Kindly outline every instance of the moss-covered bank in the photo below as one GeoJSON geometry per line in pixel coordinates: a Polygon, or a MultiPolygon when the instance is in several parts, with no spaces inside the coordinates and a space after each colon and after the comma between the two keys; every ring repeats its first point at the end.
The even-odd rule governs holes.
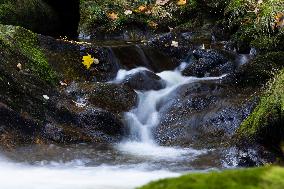
{"type": "Polygon", "coordinates": [[[284,179],[283,181],[284,173],[284,169],[280,167],[271,166],[273,167],[267,167],[247,169],[236,170],[232,170],[221,172],[202,173],[192,174],[187,175],[177,178],[161,180],[156,182],[154,182],[140,188],[141,189],[206,189],[267,189],[280,189],[284,188],[284,179]]]}
{"type": "Polygon", "coordinates": [[[279,145],[284,138],[284,70],[281,70],[274,78],[269,84],[269,85],[265,92],[261,98],[260,102],[253,112],[242,124],[238,130],[237,135],[242,139],[250,139],[259,141],[268,144],[279,145]]]}

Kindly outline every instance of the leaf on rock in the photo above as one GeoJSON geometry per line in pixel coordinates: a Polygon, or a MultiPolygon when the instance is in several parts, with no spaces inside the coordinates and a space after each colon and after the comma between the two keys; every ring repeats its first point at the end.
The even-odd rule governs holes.
{"type": "Polygon", "coordinates": [[[82,62],[87,69],[91,68],[90,67],[93,63],[98,64],[98,59],[93,58],[90,54],[85,55],[87,56],[83,56],[82,60],[84,61],[82,62]]]}

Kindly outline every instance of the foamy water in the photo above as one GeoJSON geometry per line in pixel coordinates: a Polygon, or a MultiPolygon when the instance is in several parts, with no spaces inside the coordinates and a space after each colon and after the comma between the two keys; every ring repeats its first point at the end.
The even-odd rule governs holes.
{"type": "Polygon", "coordinates": [[[164,170],[148,171],[146,165],[137,165],[134,167],[113,166],[103,165],[96,167],[88,167],[80,165],[58,164],[55,166],[50,165],[38,166],[19,163],[13,163],[6,160],[2,159],[0,165],[0,189],[132,189],[147,183],[147,182],[167,177],[175,177],[181,174],[164,170]]]}

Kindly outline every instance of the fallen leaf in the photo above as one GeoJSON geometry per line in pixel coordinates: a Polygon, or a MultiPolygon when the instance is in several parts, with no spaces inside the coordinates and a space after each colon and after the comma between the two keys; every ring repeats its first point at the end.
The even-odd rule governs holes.
{"type": "Polygon", "coordinates": [[[180,44],[176,41],[172,41],[171,46],[174,47],[178,47],[179,45],[180,44]]]}
{"type": "Polygon", "coordinates": [[[275,23],[276,27],[280,28],[284,27],[284,13],[280,12],[276,14],[275,19],[275,23]]]}
{"type": "Polygon", "coordinates": [[[68,86],[68,84],[62,81],[59,82],[61,86],[68,86]]]}
{"type": "Polygon", "coordinates": [[[94,64],[99,64],[100,61],[96,58],[94,58],[94,64]]]}
{"type": "Polygon", "coordinates": [[[141,12],[145,12],[147,9],[147,7],[143,5],[142,5],[138,7],[138,11],[141,12]]]}
{"type": "Polygon", "coordinates": [[[178,0],[177,3],[177,5],[182,6],[180,5],[185,5],[187,2],[187,0],[178,0]]]}
{"type": "Polygon", "coordinates": [[[84,61],[82,62],[86,67],[88,70],[93,63],[94,63],[95,59],[89,54],[85,55],[87,56],[83,56],[82,60],[84,61]]]}
{"type": "Polygon", "coordinates": [[[114,12],[112,12],[108,14],[108,16],[112,21],[113,19],[113,21],[118,19],[118,14],[114,12]]]}

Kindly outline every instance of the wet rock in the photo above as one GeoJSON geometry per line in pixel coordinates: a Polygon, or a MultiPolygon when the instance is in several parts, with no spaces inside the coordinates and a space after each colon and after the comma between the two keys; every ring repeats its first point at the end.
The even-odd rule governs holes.
{"type": "Polygon", "coordinates": [[[177,36],[173,33],[167,33],[159,35],[155,37],[154,37],[148,41],[147,45],[154,48],[158,49],[162,52],[169,56],[174,58],[180,61],[187,57],[188,51],[193,49],[193,47],[190,42],[189,42],[191,38],[187,35],[177,36]],[[174,41],[178,42],[178,45],[176,46],[172,46],[172,42],[174,41]]]}
{"type": "Polygon", "coordinates": [[[135,91],[127,86],[123,86],[118,84],[106,83],[98,83],[86,82],[84,83],[79,83],[77,84],[75,83],[68,88],[67,92],[72,95],[76,98],[81,97],[79,98],[85,99],[91,104],[96,107],[97,107],[110,111],[114,113],[122,113],[128,111],[137,104],[137,95],[135,91]]]}
{"type": "Polygon", "coordinates": [[[59,79],[71,82],[71,81],[75,80],[84,81],[107,81],[111,80],[115,77],[117,72],[120,68],[118,64],[118,61],[109,47],[101,47],[92,45],[72,43],[67,41],[59,40],[41,35],[39,38],[40,47],[45,55],[48,62],[56,73],[59,79]],[[88,54],[95,58],[99,60],[99,64],[95,65],[94,63],[88,70],[82,63],[82,58],[88,54]]]}
{"type": "Polygon", "coordinates": [[[75,125],[79,125],[82,129],[84,133],[92,138],[97,141],[112,142],[118,141],[122,139],[122,138],[127,132],[126,127],[123,126],[122,122],[118,119],[117,119],[115,115],[107,111],[99,109],[92,108],[88,108],[88,109],[81,112],[76,116],[76,120],[77,124],[75,125]]]}
{"type": "Polygon", "coordinates": [[[0,138],[1,146],[9,148],[17,145],[21,145],[33,142],[37,141],[36,140],[36,138],[39,133],[39,124],[34,120],[30,117],[24,113],[21,114],[15,111],[10,108],[5,104],[1,102],[0,103],[0,138]]]}
{"type": "Polygon", "coordinates": [[[190,59],[189,63],[182,72],[184,76],[195,76],[199,77],[210,76],[219,76],[223,74],[230,73],[231,73],[235,70],[236,66],[235,59],[235,55],[225,51],[217,51],[211,49],[207,50],[198,49],[193,51],[193,52],[188,59],[190,59]]]}
{"type": "MultiPolygon", "coordinates": [[[[97,88],[93,98],[93,103],[99,105],[96,107],[90,105],[85,107],[78,105],[77,98],[64,92],[66,88],[72,80],[78,80],[80,81],[91,80],[96,76],[103,78],[102,76],[108,76],[109,68],[103,72],[97,71],[95,75],[93,71],[100,68],[93,67],[88,71],[82,63],[81,47],[81,45],[35,34],[20,27],[8,26],[0,25],[0,98],[0,102],[5,105],[1,106],[0,124],[1,128],[1,136],[2,146],[12,146],[25,144],[52,143],[89,143],[119,141],[122,132],[112,128],[116,134],[102,128],[102,124],[113,126],[122,127],[122,124],[117,117],[108,111],[97,108],[100,106],[104,106],[103,101],[108,100],[110,105],[110,97],[116,100],[119,111],[131,108],[135,103],[136,93],[126,86],[121,88],[110,84],[112,87],[106,87],[102,84],[97,88]],[[84,120],[84,116],[94,120],[84,122],[90,126],[89,128],[78,120],[84,120]],[[10,37],[15,43],[10,43],[10,37]],[[65,84],[61,86],[60,81],[65,84]],[[16,65],[21,64],[20,68],[16,65]]],[[[108,48],[90,47],[94,54],[102,57],[101,62],[102,70],[105,65],[113,63],[108,61],[108,48]]]]}
{"type": "Polygon", "coordinates": [[[122,82],[123,85],[126,85],[133,89],[138,90],[146,90],[144,91],[151,90],[159,90],[165,87],[165,82],[158,76],[152,72],[145,70],[143,71],[137,72],[126,77],[122,82]]]}
{"type": "Polygon", "coordinates": [[[219,84],[214,81],[203,81],[205,82],[187,84],[178,88],[176,92],[172,93],[169,100],[163,105],[160,106],[161,119],[162,121],[155,131],[155,137],[158,142],[165,145],[170,145],[208,147],[217,146],[221,145],[227,142],[228,139],[233,136],[236,130],[252,110],[254,104],[245,101],[248,94],[237,93],[233,90],[225,86],[219,84]]]}
{"type": "Polygon", "coordinates": [[[272,163],[276,161],[276,155],[263,146],[262,146],[258,144],[254,144],[250,143],[252,144],[247,144],[240,147],[241,146],[236,146],[225,149],[222,151],[223,157],[222,164],[226,167],[238,166],[243,167],[247,167],[262,166],[268,163],[272,163]]]}
{"type": "Polygon", "coordinates": [[[118,142],[127,132],[127,130],[117,116],[112,113],[102,109],[93,106],[89,104],[83,106],[72,100],[68,99],[63,99],[60,101],[58,101],[56,105],[54,117],[49,118],[49,122],[45,124],[42,130],[43,136],[49,139],[58,143],[70,144],[75,143],[102,143],[100,142],[107,143],[118,142]]]}

